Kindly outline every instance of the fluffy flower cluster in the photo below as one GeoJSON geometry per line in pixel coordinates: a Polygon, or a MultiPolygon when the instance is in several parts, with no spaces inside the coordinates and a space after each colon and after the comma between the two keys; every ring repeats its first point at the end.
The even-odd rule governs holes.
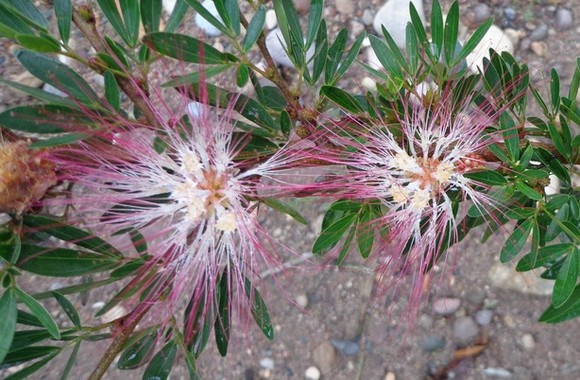
{"type": "Polygon", "coordinates": [[[325,181],[324,186],[339,189],[342,196],[359,200],[380,200],[388,211],[375,222],[389,230],[388,241],[377,249],[380,277],[385,280],[384,290],[401,285],[402,274],[412,275],[409,311],[415,310],[424,293],[424,286],[428,282],[429,270],[445,249],[457,240],[458,222],[458,206],[468,199],[479,208],[494,208],[493,200],[485,191],[488,186],[469,178],[466,173],[487,168],[487,164],[479,155],[490,144],[497,141],[493,136],[484,133],[484,129],[491,126],[498,110],[475,108],[471,106],[471,98],[456,100],[451,90],[444,90],[440,98],[425,104],[404,98],[405,110],[394,123],[370,122],[354,122],[355,126],[350,129],[336,125],[328,130],[332,143],[343,147],[339,153],[325,152],[321,156],[334,163],[346,166],[347,173],[325,181]],[[363,138],[353,139],[349,137],[356,133],[363,138]]]}
{"type": "MultiPolygon", "coordinates": [[[[210,313],[215,310],[218,298],[216,286],[222,273],[227,272],[230,284],[228,290],[231,307],[248,306],[251,297],[247,293],[247,280],[255,278],[260,269],[277,264],[276,249],[259,223],[255,211],[256,177],[283,164],[284,160],[275,161],[281,154],[264,163],[241,167],[235,159],[247,142],[248,136],[234,133],[233,110],[228,108],[221,116],[204,103],[188,106],[183,103],[183,114],[174,114],[168,119],[158,116],[161,129],[146,125],[129,125],[120,118],[103,126],[103,134],[55,152],[53,157],[63,169],[64,179],[77,185],[80,190],[71,194],[72,204],[87,226],[102,233],[113,234],[138,231],[146,240],[150,257],[119,296],[125,299],[136,293],[145,298],[140,301],[135,297],[135,308],[147,308],[154,304],[161,305],[162,321],[167,321],[186,301],[195,309],[210,313]]],[[[191,338],[195,313],[188,313],[186,337],[191,338]]]]}

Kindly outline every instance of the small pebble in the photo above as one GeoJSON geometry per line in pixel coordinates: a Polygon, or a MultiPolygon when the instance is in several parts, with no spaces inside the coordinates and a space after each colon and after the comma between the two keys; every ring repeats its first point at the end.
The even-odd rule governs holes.
{"type": "Polygon", "coordinates": [[[457,298],[440,298],[435,300],[433,304],[433,310],[436,314],[440,315],[445,316],[453,315],[459,308],[461,304],[461,300],[457,298]]]}
{"type": "Polygon", "coordinates": [[[529,36],[528,38],[532,41],[540,41],[544,39],[548,36],[548,32],[549,28],[546,24],[541,24],[535,28],[529,36]]]}
{"type": "Polygon", "coordinates": [[[311,380],[319,380],[321,376],[321,372],[320,371],[317,367],[313,366],[311,366],[305,371],[305,375],[306,379],[311,380]]]}
{"type": "Polygon", "coordinates": [[[367,90],[368,90],[372,92],[376,91],[377,87],[376,83],[372,78],[368,77],[364,77],[361,81],[361,85],[367,90]]]}
{"type": "Polygon", "coordinates": [[[309,299],[308,301],[308,296],[304,294],[300,294],[295,297],[296,304],[300,307],[302,308],[306,308],[308,305],[309,299]]]}
{"type": "Polygon", "coordinates": [[[559,8],[555,16],[555,24],[558,29],[562,31],[568,29],[572,27],[574,23],[573,18],[573,12],[566,8],[559,8]]]}
{"type": "Polygon", "coordinates": [[[275,363],[273,359],[271,358],[264,358],[260,360],[260,366],[265,369],[273,370],[275,366],[275,363]]]}
{"type": "Polygon", "coordinates": [[[535,41],[530,44],[530,48],[534,54],[535,54],[540,57],[544,57],[546,54],[547,46],[545,42],[539,41],[535,41]]]}
{"type": "Polygon", "coordinates": [[[485,375],[489,377],[502,378],[511,378],[512,374],[507,370],[503,368],[494,368],[488,367],[490,368],[485,368],[483,371],[485,375]]]}
{"type": "Polygon", "coordinates": [[[468,316],[464,316],[456,319],[454,323],[453,330],[454,339],[456,340],[459,345],[466,345],[472,342],[479,332],[479,328],[477,324],[474,319],[468,316]]]}
{"type": "Polygon", "coordinates": [[[358,342],[356,342],[348,340],[336,339],[332,339],[331,342],[334,347],[340,351],[345,355],[349,356],[358,354],[359,350],[360,350],[358,342]]]}
{"type": "Polygon", "coordinates": [[[532,351],[535,347],[535,341],[534,337],[530,334],[524,334],[521,339],[521,343],[523,348],[528,351],[532,351]]]}
{"type": "Polygon", "coordinates": [[[517,14],[515,10],[513,8],[509,7],[503,9],[505,10],[503,11],[504,15],[508,20],[512,21],[516,18],[517,14]]]}
{"type": "Polygon", "coordinates": [[[429,335],[424,341],[423,346],[423,350],[427,352],[432,352],[440,350],[444,348],[446,343],[446,341],[445,337],[434,335],[429,335]]]}
{"type": "Polygon", "coordinates": [[[473,8],[471,12],[467,15],[468,21],[470,27],[476,27],[485,21],[490,18],[491,14],[490,8],[487,4],[481,3],[473,8]]]}
{"type": "Polygon", "coordinates": [[[479,311],[475,314],[475,318],[478,324],[482,326],[485,326],[490,324],[492,320],[493,316],[493,312],[492,311],[487,309],[484,309],[479,311]]]}
{"type": "Polygon", "coordinates": [[[396,377],[394,373],[392,372],[388,372],[385,377],[385,380],[396,380],[396,377]]]}

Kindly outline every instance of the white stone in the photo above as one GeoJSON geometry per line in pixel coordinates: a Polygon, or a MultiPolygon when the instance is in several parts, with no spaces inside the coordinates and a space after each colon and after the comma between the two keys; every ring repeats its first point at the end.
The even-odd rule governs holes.
{"type": "MultiPolygon", "coordinates": [[[[216,37],[222,34],[221,31],[214,26],[208,21],[204,18],[198,13],[195,17],[195,21],[196,25],[202,29],[208,36],[212,37],[216,37]]],[[[201,4],[204,8],[221,22],[223,22],[218,12],[213,0],[206,0],[201,4]]]]}
{"type": "Polygon", "coordinates": [[[524,334],[521,339],[521,343],[523,348],[528,351],[532,351],[535,347],[535,342],[534,337],[530,334],[524,334]]]}
{"type": "MultiPolygon", "coordinates": [[[[286,46],[282,33],[279,27],[269,32],[266,38],[266,44],[267,48],[276,64],[281,65],[287,67],[294,68],[294,65],[285,50],[286,46]]],[[[310,49],[307,51],[306,56],[307,61],[310,61],[314,54],[315,49],[313,44],[310,49]]],[[[312,65],[311,61],[308,66],[312,65]]]]}
{"type": "Polygon", "coordinates": [[[316,367],[315,366],[311,366],[305,371],[305,375],[306,379],[313,380],[319,380],[321,376],[321,374],[320,370],[316,367]]]}
{"type": "Polygon", "coordinates": [[[555,195],[560,193],[561,183],[558,177],[554,175],[549,175],[550,182],[544,189],[546,195],[555,195]]]}
{"type": "Polygon", "coordinates": [[[275,363],[273,359],[271,358],[264,358],[260,360],[260,365],[261,367],[269,370],[273,370],[275,367],[275,363]]]}
{"type": "Polygon", "coordinates": [[[385,377],[385,380],[396,380],[396,375],[392,372],[388,372],[385,377]]]}
{"type": "Polygon", "coordinates": [[[409,4],[413,3],[424,25],[425,23],[425,18],[422,0],[388,0],[377,13],[373,21],[373,26],[376,32],[382,36],[382,25],[388,31],[397,45],[401,48],[405,48],[406,34],[406,29],[407,23],[411,21],[409,9],[409,4]]]}
{"type": "Polygon", "coordinates": [[[364,77],[361,81],[361,85],[367,90],[371,91],[372,92],[376,91],[377,86],[375,81],[372,78],[368,77],[364,77]]]}
{"type": "Polygon", "coordinates": [[[471,53],[467,56],[466,61],[469,68],[475,73],[483,69],[483,59],[485,58],[490,59],[489,50],[491,48],[499,53],[506,52],[513,54],[514,50],[514,45],[510,39],[499,27],[492,25],[484,37],[471,53]]]}
{"type": "Polygon", "coordinates": [[[277,18],[274,10],[272,9],[271,9],[266,12],[265,19],[265,24],[267,29],[270,30],[274,29],[277,25],[277,18]]]}
{"type": "Polygon", "coordinates": [[[302,308],[306,308],[308,305],[308,298],[306,294],[300,294],[295,297],[296,304],[300,307],[302,308]]]}
{"type": "Polygon", "coordinates": [[[166,13],[171,14],[173,11],[175,7],[177,0],[162,0],[162,6],[166,13]]]}
{"type": "Polygon", "coordinates": [[[66,93],[51,85],[52,84],[44,83],[42,87],[42,90],[51,94],[62,97],[66,97],[67,95],[66,93]]]}
{"type": "Polygon", "coordinates": [[[384,70],[381,63],[378,58],[371,46],[367,50],[367,64],[372,68],[376,70],[384,70]]]}

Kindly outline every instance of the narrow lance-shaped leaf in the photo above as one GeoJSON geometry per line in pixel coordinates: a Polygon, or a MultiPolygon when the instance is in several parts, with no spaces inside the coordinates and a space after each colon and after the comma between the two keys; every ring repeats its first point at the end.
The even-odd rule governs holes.
{"type": "Polygon", "coordinates": [[[264,26],[265,20],[266,9],[262,4],[256,12],[253,17],[249,24],[245,35],[242,43],[242,47],[245,52],[249,51],[255,43],[259,37],[262,32],[264,26]]]}
{"type": "Polygon", "coordinates": [[[269,313],[265,302],[259,293],[252,285],[250,281],[246,277],[245,282],[245,290],[246,294],[252,305],[251,310],[252,315],[255,321],[262,331],[267,338],[271,340],[274,338],[274,330],[271,321],[269,313]]]}
{"type": "Polygon", "coordinates": [[[203,42],[195,38],[186,35],[162,32],[158,32],[149,34],[143,38],[143,43],[162,54],[180,60],[188,62],[210,64],[225,64],[232,61],[235,61],[235,57],[221,52],[210,45],[203,42]]]}
{"type": "Polygon", "coordinates": [[[318,32],[321,23],[322,17],[323,5],[323,0],[312,0],[310,5],[306,38],[305,49],[307,50],[311,47],[318,32]]]}
{"type": "Polygon", "coordinates": [[[451,66],[455,66],[468,56],[475,48],[481,41],[493,23],[494,20],[491,18],[478,27],[465,44],[460,52],[453,60],[451,66]]]}
{"type": "Polygon", "coordinates": [[[35,299],[20,289],[16,287],[14,289],[17,296],[28,308],[38,319],[48,331],[55,339],[60,339],[61,335],[58,326],[54,320],[49,312],[35,299]]]}
{"type": "Polygon", "coordinates": [[[500,255],[501,262],[506,262],[514,258],[518,254],[525,244],[532,228],[533,218],[525,220],[522,224],[514,226],[514,230],[505,243],[500,255]]]}
{"type": "Polygon", "coordinates": [[[158,32],[161,18],[162,10],[162,2],[158,0],[140,0],[141,15],[141,19],[146,33],[158,32]]]}
{"type": "Polygon", "coordinates": [[[574,249],[567,256],[560,270],[555,282],[552,297],[552,304],[557,308],[561,307],[572,295],[576,284],[578,280],[580,261],[580,253],[578,249],[574,249]]]}
{"type": "Polygon", "coordinates": [[[111,25],[117,33],[123,40],[128,45],[132,46],[132,41],[131,37],[124,24],[121,16],[117,7],[116,0],[97,0],[101,10],[109,21],[111,25]]]}
{"type": "Polygon", "coordinates": [[[452,5],[447,16],[445,20],[444,37],[444,49],[446,62],[450,64],[453,62],[457,44],[457,39],[459,23],[459,7],[457,2],[455,1],[452,5]]]}
{"type": "Polygon", "coordinates": [[[218,284],[218,305],[217,316],[215,320],[214,329],[217,348],[221,356],[225,357],[227,353],[230,337],[230,305],[229,294],[230,290],[229,279],[229,273],[227,269],[225,269],[218,284]]]}
{"type": "Polygon", "coordinates": [[[558,323],[573,319],[580,316],[580,284],[576,286],[572,294],[564,304],[557,308],[552,305],[540,316],[539,321],[549,323],[558,323]]]}
{"type": "Polygon", "coordinates": [[[165,380],[168,378],[174,362],[177,350],[177,346],[174,340],[171,340],[152,358],[144,373],[142,378],[145,380],[165,380]]]}
{"type": "Polygon", "coordinates": [[[0,335],[0,363],[2,363],[11,346],[16,328],[17,312],[17,307],[16,298],[14,292],[14,288],[11,287],[6,289],[0,299],[0,331],[2,332],[0,335]]]}
{"type": "Polygon", "coordinates": [[[56,291],[51,291],[54,297],[60,305],[70,319],[76,327],[81,328],[81,323],[80,318],[75,308],[69,300],[61,294],[56,291]]]}

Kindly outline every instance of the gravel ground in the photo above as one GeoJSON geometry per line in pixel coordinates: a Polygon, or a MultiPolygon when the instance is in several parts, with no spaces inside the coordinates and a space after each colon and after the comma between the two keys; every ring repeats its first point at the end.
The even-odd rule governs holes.
{"type": "MultiPolygon", "coordinates": [[[[499,252],[505,236],[499,236],[483,245],[477,241],[481,234],[476,231],[456,249],[457,260],[451,273],[435,284],[414,328],[408,330],[402,315],[404,302],[392,303],[389,296],[371,301],[376,278],[364,270],[363,264],[354,253],[344,268],[336,269],[314,259],[306,267],[319,269],[289,270],[281,281],[267,276],[259,286],[270,308],[277,335],[275,341],[269,341],[253,326],[240,325],[228,357],[221,358],[212,344],[197,364],[203,379],[397,379],[459,379],[572,380],[580,377],[580,319],[556,326],[540,324],[536,321],[549,302],[546,292],[552,284],[514,272],[511,267],[498,265],[499,252]],[[287,291],[281,298],[281,286],[287,291]]],[[[580,53],[580,0],[460,0],[462,19],[468,31],[488,16],[495,16],[495,24],[515,39],[515,55],[530,65],[535,80],[544,81],[552,66],[558,69],[564,84],[570,81],[576,58],[580,53]]],[[[296,205],[312,223],[308,226],[299,225],[275,213],[265,214],[265,223],[274,235],[298,252],[308,252],[320,226],[321,216],[327,205],[305,199],[296,205]]],[[[372,20],[384,0],[337,0],[326,2],[325,16],[333,33],[344,26],[373,33],[372,20]]],[[[10,44],[0,38],[0,76],[37,86],[43,85],[23,73],[10,54],[10,44]]],[[[107,342],[84,344],[70,378],[83,379],[93,368],[107,342]]],[[[29,102],[28,98],[0,87],[0,109],[29,102]]],[[[51,379],[59,377],[64,360],[40,372],[34,378],[51,379]]],[[[138,371],[110,370],[107,379],[140,379],[138,371]]],[[[86,317],[95,311],[90,307],[107,296],[95,291],[86,307],[78,306],[86,317]]],[[[345,85],[349,88],[362,85],[364,74],[355,70],[345,85]]],[[[172,373],[171,379],[187,378],[184,366],[177,364],[172,373]]],[[[29,287],[37,287],[41,279],[34,277],[27,279],[29,287]]],[[[430,1],[424,1],[426,13],[430,11],[430,1]]],[[[359,58],[364,61],[367,54],[363,52],[359,58]]],[[[449,2],[444,1],[444,9],[449,9],[449,2]]]]}

